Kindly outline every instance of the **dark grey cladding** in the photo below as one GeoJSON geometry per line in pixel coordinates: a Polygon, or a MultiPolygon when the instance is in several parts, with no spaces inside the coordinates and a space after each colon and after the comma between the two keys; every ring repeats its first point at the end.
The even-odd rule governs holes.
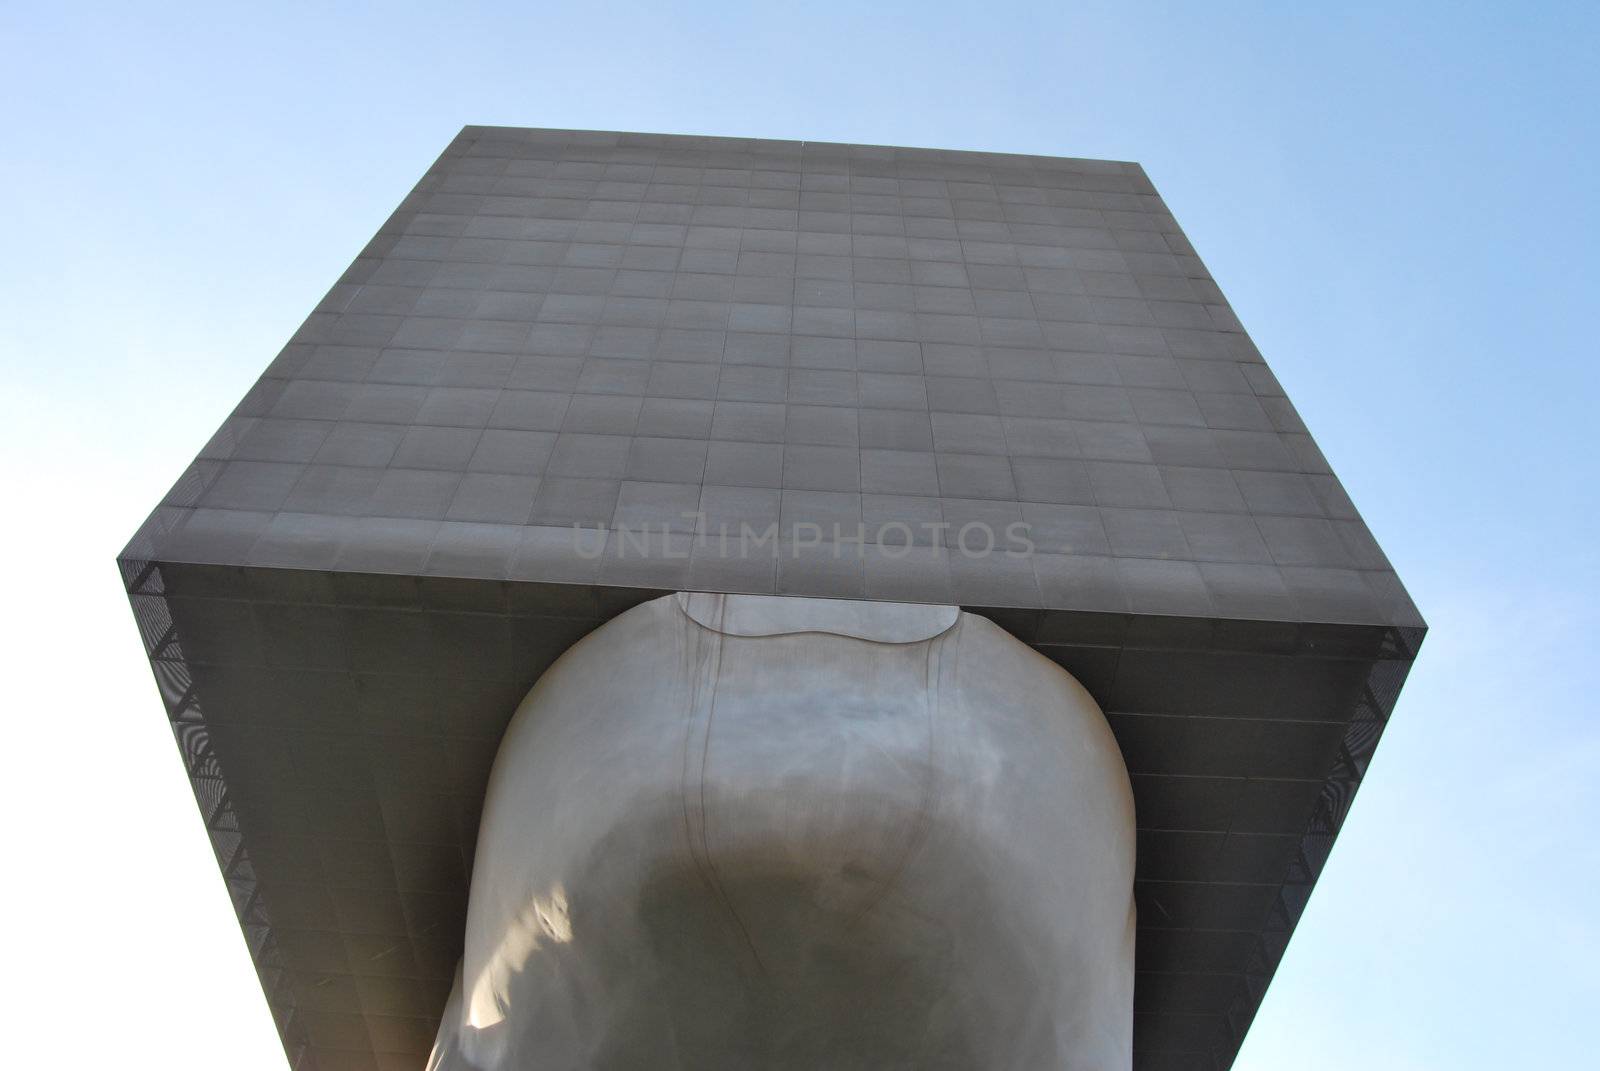
{"type": "Polygon", "coordinates": [[[315,1068],[420,1067],[456,954],[477,808],[494,742],[521,691],[574,639],[625,607],[664,590],[691,589],[958,603],[988,614],[1076,674],[1106,709],[1136,783],[1140,821],[1139,1067],[1226,1067],[1292,930],[1424,631],[1420,616],[1291,405],[1142,170],[1132,163],[777,141],[470,127],[461,132],[202,451],[123,554],[124,577],[290,1056],[315,1068]]]}

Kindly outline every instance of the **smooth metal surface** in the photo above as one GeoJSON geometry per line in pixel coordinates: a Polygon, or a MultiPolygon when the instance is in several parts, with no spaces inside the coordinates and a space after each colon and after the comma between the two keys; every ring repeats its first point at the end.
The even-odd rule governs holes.
{"type": "Polygon", "coordinates": [[[430,1066],[438,1071],[500,1071],[521,1067],[713,1068],[1129,1068],[1132,1048],[1134,816],[1131,791],[1118,748],[1094,699],[1066,673],[989,622],[953,608],[680,594],[637,606],[578,643],[534,686],[509,727],[491,776],[477,850],[462,967],[430,1066]]]}

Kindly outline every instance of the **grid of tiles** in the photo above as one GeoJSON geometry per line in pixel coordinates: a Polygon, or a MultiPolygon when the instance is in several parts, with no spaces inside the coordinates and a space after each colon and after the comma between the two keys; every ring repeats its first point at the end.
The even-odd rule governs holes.
{"type": "Polygon", "coordinates": [[[1403,589],[1226,302],[1137,164],[769,141],[467,127],[314,313],[169,496],[158,524],[163,556],[265,565],[1090,610],[1380,623],[1417,623],[1403,589]],[[730,551],[711,534],[779,525],[780,540],[730,551]],[[592,559],[574,554],[573,525],[613,528],[592,559]],[[1026,533],[1032,555],[972,554],[1009,531],[1026,533]],[[616,527],[657,532],[646,555],[616,527]]]}

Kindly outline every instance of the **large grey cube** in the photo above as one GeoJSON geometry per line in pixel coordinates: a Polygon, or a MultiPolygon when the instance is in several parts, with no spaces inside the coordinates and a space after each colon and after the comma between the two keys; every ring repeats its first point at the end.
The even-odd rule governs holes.
{"type": "Polygon", "coordinates": [[[226,878],[294,1067],[421,1068],[459,949],[477,811],[499,733],[530,683],[571,642],[624,608],[668,590],[694,590],[956,603],[987,615],[1077,675],[1107,712],[1136,786],[1140,831],[1136,1064],[1144,1069],[1228,1067],[1293,929],[1424,633],[1423,621],[1276,381],[1140,167],[1132,163],[777,141],[469,127],[454,140],[201,452],[122,554],[125,581],[226,878]],[[973,553],[1008,529],[1026,534],[1032,553],[973,553]],[[767,542],[714,539],[721,525],[778,533],[767,542]]]}

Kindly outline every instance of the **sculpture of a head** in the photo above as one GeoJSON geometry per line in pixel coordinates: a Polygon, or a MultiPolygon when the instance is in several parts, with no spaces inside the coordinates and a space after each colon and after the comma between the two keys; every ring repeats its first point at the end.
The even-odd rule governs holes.
{"type": "Polygon", "coordinates": [[[1131,792],[1117,747],[1094,700],[1066,673],[986,620],[946,607],[742,596],[674,595],[633,608],[577,644],[533,687],[504,737],[488,791],[474,869],[463,964],[429,1067],[438,1071],[508,1071],[532,1066],[622,1068],[1128,1068],[1131,1058],[1134,834],[1131,792]]]}

